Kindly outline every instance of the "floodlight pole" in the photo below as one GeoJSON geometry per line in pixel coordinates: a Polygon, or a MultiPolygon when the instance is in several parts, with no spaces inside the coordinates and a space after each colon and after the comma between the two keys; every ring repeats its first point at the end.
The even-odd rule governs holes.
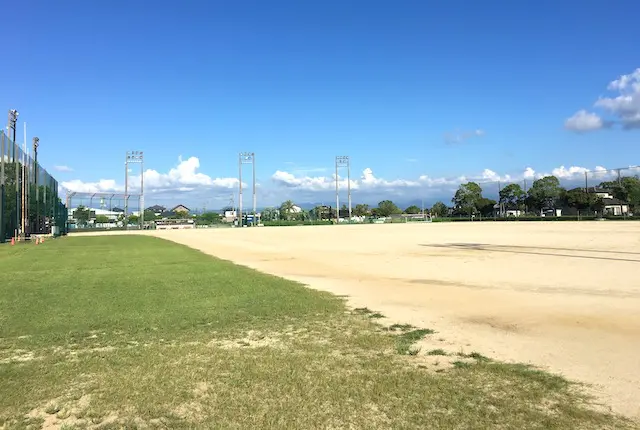
{"type": "Polygon", "coordinates": [[[351,220],[352,212],[351,196],[350,177],[350,161],[349,156],[335,156],[335,175],[336,197],[336,223],[339,224],[340,215],[339,198],[339,167],[347,167],[347,183],[348,201],[348,205],[349,221],[351,220]]]}
{"type": "Polygon", "coordinates": [[[41,233],[40,226],[39,197],[38,174],[38,158],[39,138],[35,136],[32,140],[33,144],[33,148],[34,160],[33,165],[35,189],[36,193],[35,211],[36,227],[36,233],[41,233]]]}
{"type": "Polygon", "coordinates": [[[12,153],[12,161],[15,165],[15,176],[16,206],[16,232],[17,234],[17,229],[20,224],[20,202],[19,179],[19,170],[17,158],[16,141],[15,143],[16,135],[16,124],[19,113],[14,109],[8,111],[8,128],[12,135],[13,148],[12,153]]]}
{"type": "Polygon", "coordinates": [[[5,134],[2,129],[0,137],[0,243],[4,243],[6,239],[4,212],[5,200],[5,151],[6,153],[5,144],[5,134]]]}
{"type": "Polygon", "coordinates": [[[339,221],[339,190],[338,161],[338,157],[336,157],[335,162],[335,181],[336,203],[336,225],[338,225],[339,221]]]}
{"type": "Polygon", "coordinates": [[[252,174],[253,178],[252,178],[253,208],[253,214],[252,221],[254,227],[256,224],[257,210],[257,206],[256,183],[256,172],[255,159],[255,155],[256,154],[252,153],[252,174]]]}
{"type": "Polygon", "coordinates": [[[242,214],[243,208],[243,202],[242,171],[242,153],[240,153],[238,158],[239,178],[239,201],[238,212],[236,215],[238,222],[238,227],[242,227],[243,223],[243,218],[242,214]]]}
{"type": "Polygon", "coordinates": [[[139,228],[142,229],[144,220],[143,209],[141,206],[144,202],[143,197],[144,190],[143,188],[144,184],[143,161],[143,151],[127,151],[125,161],[125,206],[124,211],[125,219],[125,224],[124,229],[128,231],[128,216],[129,204],[128,185],[129,163],[140,164],[140,182],[139,211],[140,212],[139,219],[139,228]]]}
{"type": "Polygon", "coordinates": [[[255,158],[255,152],[241,152],[239,155],[239,194],[239,212],[238,217],[239,223],[239,227],[243,227],[243,196],[242,173],[243,164],[252,164],[252,188],[253,208],[252,225],[255,226],[256,218],[256,207],[257,199],[256,195],[255,158]]]}
{"type": "Polygon", "coordinates": [[[28,208],[27,201],[28,195],[27,191],[28,181],[28,175],[27,166],[28,160],[26,139],[27,129],[27,125],[25,121],[24,125],[23,144],[22,164],[21,185],[21,233],[23,238],[26,238],[27,234],[27,224],[28,208]]]}

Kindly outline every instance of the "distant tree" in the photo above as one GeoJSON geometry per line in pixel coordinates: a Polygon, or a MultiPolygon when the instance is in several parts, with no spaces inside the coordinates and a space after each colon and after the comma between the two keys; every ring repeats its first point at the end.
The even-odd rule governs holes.
{"type": "Polygon", "coordinates": [[[497,204],[496,200],[490,199],[482,197],[477,201],[477,209],[480,214],[485,217],[490,217],[494,215],[495,205],[497,204]]]}
{"type": "Polygon", "coordinates": [[[546,208],[555,208],[557,201],[562,197],[564,190],[560,185],[558,178],[554,176],[547,176],[533,182],[532,186],[528,192],[528,201],[530,205],[539,210],[546,208]]]}
{"type": "Polygon", "coordinates": [[[604,201],[601,197],[595,196],[594,199],[591,204],[590,209],[595,212],[598,213],[602,214],[603,210],[604,212],[605,205],[604,201]]]}
{"type": "Polygon", "coordinates": [[[292,200],[288,200],[284,202],[281,205],[279,209],[280,213],[280,217],[283,219],[290,220],[292,219],[295,213],[295,205],[292,200]]]}
{"type": "Polygon", "coordinates": [[[145,210],[144,213],[144,220],[147,221],[154,221],[158,218],[153,211],[149,210],[145,210]]]}
{"type": "Polygon", "coordinates": [[[176,211],[175,214],[176,218],[180,219],[184,219],[189,218],[188,212],[184,211],[176,211]]]}
{"type": "Polygon", "coordinates": [[[500,190],[499,195],[499,201],[505,209],[514,209],[521,210],[524,204],[526,194],[519,184],[512,183],[506,186],[500,190]]]}
{"type": "Polygon", "coordinates": [[[139,217],[136,215],[132,215],[134,214],[130,215],[129,214],[128,220],[129,224],[137,224],[139,221],[139,217]]]}
{"type": "Polygon", "coordinates": [[[343,217],[348,218],[349,214],[349,210],[347,205],[345,204],[344,203],[340,209],[340,217],[343,217]]]}
{"type": "Polygon", "coordinates": [[[448,207],[442,202],[436,202],[431,209],[431,212],[432,216],[436,217],[440,217],[444,216],[448,214],[448,207]]]}
{"type": "Polygon", "coordinates": [[[76,208],[76,210],[73,215],[78,225],[82,226],[86,226],[88,224],[90,217],[90,210],[83,206],[81,205],[76,208]]]}
{"type": "Polygon", "coordinates": [[[418,214],[422,212],[421,208],[416,205],[411,205],[405,209],[404,213],[409,214],[418,214]]]}
{"type": "Polygon", "coordinates": [[[218,223],[221,221],[221,217],[219,213],[209,211],[211,212],[206,212],[201,214],[196,217],[196,222],[200,224],[208,225],[218,223]]]}
{"type": "Polygon", "coordinates": [[[584,188],[574,188],[566,192],[565,197],[566,202],[569,207],[577,209],[579,211],[584,211],[591,208],[594,205],[596,196],[592,193],[587,193],[584,188]]]}
{"type": "Polygon", "coordinates": [[[275,221],[279,219],[279,214],[278,209],[271,207],[266,207],[261,213],[261,219],[264,221],[275,221]]]}
{"type": "Polygon", "coordinates": [[[327,218],[326,214],[327,210],[323,205],[317,205],[309,211],[309,213],[310,219],[319,220],[321,220],[327,218]]]}
{"type": "Polygon", "coordinates": [[[476,182],[468,182],[468,183],[460,185],[452,201],[458,211],[470,215],[474,213],[478,210],[478,205],[482,196],[482,189],[476,182]]]}
{"type": "Polygon", "coordinates": [[[377,209],[377,215],[383,217],[387,217],[394,214],[398,214],[402,213],[401,208],[400,210],[396,204],[389,200],[384,200],[379,203],[377,209]]]}
{"type": "Polygon", "coordinates": [[[311,216],[312,214],[310,211],[306,210],[302,210],[299,212],[295,213],[294,219],[298,220],[299,221],[307,221],[311,220],[311,216]]]}
{"type": "Polygon", "coordinates": [[[365,216],[370,215],[371,211],[369,205],[365,204],[357,204],[354,209],[353,214],[356,216],[362,217],[365,216]]]}
{"type": "Polygon", "coordinates": [[[105,215],[97,215],[95,218],[95,223],[102,224],[107,224],[111,222],[109,218],[105,215]]]}

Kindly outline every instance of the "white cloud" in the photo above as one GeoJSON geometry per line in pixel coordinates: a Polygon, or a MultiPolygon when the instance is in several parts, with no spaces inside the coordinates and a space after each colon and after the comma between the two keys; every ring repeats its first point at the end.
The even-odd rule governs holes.
{"type": "Polygon", "coordinates": [[[585,110],[580,110],[572,116],[565,121],[565,127],[566,129],[578,132],[584,132],[597,130],[603,128],[604,124],[603,120],[598,115],[594,113],[590,113],[585,110]]]}
{"type": "MultiPolygon", "coordinates": [[[[186,192],[202,189],[233,190],[238,186],[238,178],[214,178],[198,171],[200,164],[198,157],[191,157],[185,160],[180,157],[178,165],[164,174],[152,169],[144,171],[144,181],[145,193],[172,192],[186,192]]],[[[96,182],[85,182],[78,179],[62,182],[62,186],[70,191],[83,192],[124,192],[124,184],[119,184],[114,180],[107,180],[103,179],[96,182]]],[[[131,175],[129,179],[129,189],[133,192],[139,190],[140,176],[131,175]]]]}
{"type": "Polygon", "coordinates": [[[533,168],[529,167],[528,167],[524,170],[523,175],[523,179],[528,179],[535,178],[535,171],[533,168]]]}
{"type": "MultiPolygon", "coordinates": [[[[405,179],[387,180],[376,177],[371,168],[364,168],[359,179],[351,178],[349,182],[346,177],[338,176],[338,185],[340,189],[345,189],[349,184],[352,190],[371,190],[413,187],[420,185],[420,181],[403,180],[405,179]]],[[[335,189],[335,174],[330,176],[297,176],[288,172],[277,170],[272,176],[272,180],[278,185],[308,191],[325,191],[335,189]]]]}
{"type": "MultiPolygon", "coordinates": [[[[385,178],[377,176],[371,168],[366,168],[351,178],[352,201],[374,204],[378,201],[387,198],[404,202],[419,198],[445,200],[449,199],[461,183],[472,181],[479,182],[489,198],[498,192],[498,182],[504,185],[510,182],[522,184],[526,179],[527,187],[536,179],[549,175],[556,175],[567,188],[584,186],[584,174],[588,171],[589,182],[594,185],[604,180],[611,180],[617,176],[616,171],[607,171],[601,166],[591,168],[562,165],[553,169],[536,171],[533,167],[527,167],[520,171],[503,173],[487,168],[475,174],[455,176],[431,176],[426,174],[410,178],[385,178]]],[[[145,172],[145,191],[147,201],[168,206],[175,202],[200,207],[205,204],[209,208],[218,208],[228,204],[234,194],[237,203],[237,178],[212,177],[201,172],[198,158],[192,157],[185,160],[180,159],[175,167],[164,173],[151,169],[145,172]]],[[[276,205],[289,198],[299,204],[317,202],[329,202],[335,199],[335,176],[331,174],[299,174],[278,169],[267,184],[257,185],[258,206],[276,205]]],[[[90,182],[75,179],[61,184],[67,190],[88,193],[122,193],[125,185],[112,179],[106,179],[90,182]]],[[[346,198],[347,179],[343,169],[338,177],[341,200],[346,198]]],[[[131,177],[130,192],[136,193],[140,177],[131,177]]],[[[640,174],[640,169],[622,171],[622,175],[640,174]]],[[[251,189],[246,187],[245,204],[250,201],[251,189]]]]}
{"type": "Polygon", "coordinates": [[[73,169],[65,165],[58,165],[54,166],[54,169],[59,172],[72,172],[73,170],[73,169]]]}
{"type": "Polygon", "coordinates": [[[565,168],[565,166],[561,166],[556,168],[551,171],[551,175],[558,177],[560,179],[568,178],[572,178],[578,176],[584,176],[585,173],[594,171],[599,172],[607,171],[605,170],[607,169],[601,166],[597,166],[593,169],[588,169],[584,167],[572,166],[565,168]]]}
{"type": "Polygon", "coordinates": [[[569,129],[580,132],[596,130],[605,127],[614,123],[620,124],[624,129],[629,129],[640,128],[640,68],[638,68],[630,74],[623,75],[608,84],[607,89],[617,93],[614,97],[601,97],[594,103],[594,107],[599,108],[611,116],[611,121],[603,120],[601,115],[593,113],[588,113],[582,109],[573,116],[565,121],[565,126],[569,129]]]}
{"type": "Polygon", "coordinates": [[[447,144],[456,144],[463,143],[474,137],[480,137],[486,134],[483,129],[478,129],[471,131],[458,131],[450,133],[445,133],[444,139],[447,144]]]}
{"type": "Polygon", "coordinates": [[[89,193],[112,192],[120,192],[124,190],[124,187],[117,184],[115,180],[102,179],[96,182],[86,182],[76,179],[74,180],[61,182],[61,185],[66,189],[74,192],[89,193]]]}
{"type": "MultiPolygon", "coordinates": [[[[491,169],[485,169],[478,174],[453,177],[434,177],[427,175],[422,175],[415,179],[401,179],[389,180],[375,176],[371,168],[364,169],[360,177],[351,181],[351,189],[361,198],[374,195],[380,197],[389,196],[389,198],[405,196],[427,196],[440,193],[446,194],[458,187],[462,183],[473,181],[478,183],[488,190],[496,189],[499,182],[503,184],[512,183],[522,183],[526,180],[529,187],[534,180],[551,175],[556,176],[564,186],[570,187],[583,185],[586,171],[589,181],[599,181],[615,177],[618,173],[601,166],[591,168],[561,165],[548,171],[537,171],[531,167],[527,167],[521,171],[511,174],[501,174],[491,169]]],[[[287,189],[287,195],[322,196],[326,199],[335,192],[335,176],[298,176],[288,172],[279,170],[271,177],[276,186],[287,189]]],[[[347,183],[346,178],[339,177],[339,188],[341,192],[345,191],[347,183]]],[[[640,169],[622,171],[623,175],[637,174],[640,169]]]]}

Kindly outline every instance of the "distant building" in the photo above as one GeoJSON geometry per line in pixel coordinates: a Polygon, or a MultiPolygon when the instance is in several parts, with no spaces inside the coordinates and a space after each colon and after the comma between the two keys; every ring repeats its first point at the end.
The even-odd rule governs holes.
{"type": "Polygon", "coordinates": [[[604,214],[618,216],[629,215],[629,203],[618,199],[614,197],[608,189],[598,187],[588,188],[588,192],[594,194],[602,199],[604,207],[604,214]]]}
{"type": "Polygon", "coordinates": [[[163,213],[167,211],[165,207],[163,206],[158,205],[154,205],[146,209],[146,210],[151,212],[154,213],[155,216],[159,216],[163,213]]]}
{"type": "Polygon", "coordinates": [[[507,205],[499,203],[497,203],[493,206],[494,212],[494,216],[509,217],[519,217],[523,215],[523,211],[522,211],[516,207],[511,207],[507,205]]]}
{"type": "Polygon", "coordinates": [[[237,215],[237,211],[233,210],[227,210],[223,212],[222,221],[224,222],[228,222],[226,223],[234,222],[236,219],[237,215]]]}
{"type": "Polygon", "coordinates": [[[180,212],[188,214],[190,213],[190,209],[183,205],[178,205],[176,206],[169,211],[173,213],[175,213],[173,214],[180,212]]]}

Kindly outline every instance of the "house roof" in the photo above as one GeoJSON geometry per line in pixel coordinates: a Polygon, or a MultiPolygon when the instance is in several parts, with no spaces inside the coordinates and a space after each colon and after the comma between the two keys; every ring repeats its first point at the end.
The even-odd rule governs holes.
{"type": "Polygon", "coordinates": [[[158,205],[153,205],[155,206],[148,207],[147,210],[155,212],[161,212],[166,210],[166,208],[162,206],[158,205]]]}
{"type": "Polygon", "coordinates": [[[605,206],[625,205],[629,204],[628,203],[623,201],[616,198],[606,198],[602,199],[605,206]]]}
{"type": "Polygon", "coordinates": [[[184,205],[180,204],[171,209],[171,212],[173,212],[177,209],[182,208],[187,209],[185,210],[190,211],[190,209],[184,205]]]}

